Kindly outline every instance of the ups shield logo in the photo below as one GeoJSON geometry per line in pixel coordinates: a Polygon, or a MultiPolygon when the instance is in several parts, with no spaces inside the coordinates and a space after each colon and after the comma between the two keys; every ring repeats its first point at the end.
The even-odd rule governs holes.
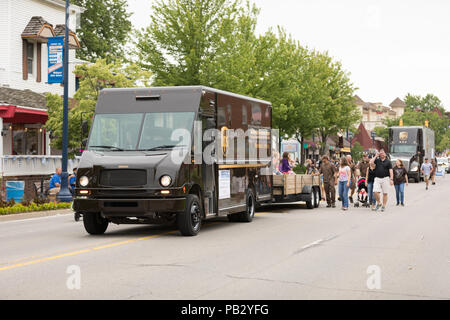
{"type": "Polygon", "coordinates": [[[399,135],[399,139],[400,141],[404,141],[408,140],[408,132],[400,132],[399,135]]]}

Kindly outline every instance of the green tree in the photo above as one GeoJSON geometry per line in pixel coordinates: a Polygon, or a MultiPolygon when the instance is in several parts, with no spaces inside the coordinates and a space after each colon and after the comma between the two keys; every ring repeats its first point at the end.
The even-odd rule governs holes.
{"type": "Polygon", "coordinates": [[[355,142],[352,147],[351,154],[354,161],[357,162],[361,160],[362,160],[362,156],[364,151],[363,148],[359,142],[355,142]]]}
{"type": "Polygon", "coordinates": [[[355,89],[354,85],[350,82],[349,75],[342,67],[341,63],[335,61],[326,53],[321,53],[313,52],[313,60],[314,88],[315,88],[314,97],[316,107],[313,118],[322,141],[321,153],[324,154],[328,137],[336,135],[339,131],[349,129],[356,131],[355,125],[361,120],[361,115],[355,104],[353,98],[355,89]]]}
{"type": "Polygon", "coordinates": [[[81,45],[81,49],[77,50],[77,57],[83,60],[94,62],[99,58],[103,58],[110,62],[124,57],[125,52],[124,48],[128,40],[129,34],[132,30],[132,25],[130,19],[131,14],[127,10],[127,0],[72,0],[72,3],[82,7],[86,10],[81,14],[81,25],[77,32],[80,38],[81,45]]]}
{"type": "Polygon", "coordinates": [[[424,97],[417,95],[412,95],[409,92],[405,98],[405,102],[407,111],[416,111],[416,109],[420,110],[424,112],[432,112],[436,108],[440,110],[444,114],[445,110],[440,99],[436,96],[432,94],[428,94],[424,97]]]}
{"type": "MultiPolygon", "coordinates": [[[[103,59],[99,59],[95,64],[83,64],[76,67],[74,72],[80,79],[80,85],[79,89],[75,94],[73,103],[74,107],[69,110],[69,136],[68,147],[72,156],[76,153],[76,149],[80,147],[81,135],[81,120],[88,120],[90,125],[100,91],[105,88],[120,88],[142,86],[148,86],[151,73],[147,71],[142,71],[137,65],[133,64],[125,65],[119,62],[112,63],[108,63],[103,59]]],[[[51,131],[53,138],[51,144],[53,148],[61,149],[62,145],[62,118],[63,102],[60,96],[53,94],[47,94],[47,106],[49,115],[49,119],[45,125],[46,129],[51,131]]]]}
{"type": "Polygon", "coordinates": [[[158,0],[152,5],[152,13],[150,17],[150,26],[137,32],[136,51],[137,61],[142,68],[152,71],[154,75],[154,84],[170,86],[177,85],[190,85],[209,84],[214,77],[207,72],[212,69],[208,66],[213,63],[218,49],[223,46],[223,41],[236,29],[235,25],[240,15],[244,14],[245,8],[241,6],[239,0],[170,0],[166,1],[158,0]]]}

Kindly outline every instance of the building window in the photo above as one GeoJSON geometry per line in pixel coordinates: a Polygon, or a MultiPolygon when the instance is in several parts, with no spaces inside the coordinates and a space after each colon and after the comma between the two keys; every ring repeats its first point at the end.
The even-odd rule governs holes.
{"type": "Polygon", "coordinates": [[[32,43],[27,43],[27,69],[29,74],[33,74],[33,68],[34,50],[34,44],[32,43]]]}

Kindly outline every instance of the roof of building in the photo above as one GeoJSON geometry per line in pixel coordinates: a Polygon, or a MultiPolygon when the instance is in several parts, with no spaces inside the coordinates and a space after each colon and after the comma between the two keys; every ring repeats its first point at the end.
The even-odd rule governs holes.
{"type": "Polygon", "coordinates": [[[405,107],[407,106],[405,102],[404,101],[397,97],[390,105],[392,107],[405,107]]]}
{"type": "Polygon", "coordinates": [[[21,90],[4,87],[0,87],[0,104],[5,104],[19,106],[37,108],[46,108],[46,99],[45,95],[34,92],[30,90],[21,90]]]}
{"type": "MultiPolygon", "coordinates": [[[[56,36],[65,36],[65,25],[63,24],[59,24],[57,25],[56,25],[54,29],[56,36]]],[[[70,32],[74,33],[70,28],[69,27],[69,32],[70,32]]]]}
{"type": "Polygon", "coordinates": [[[39,16],[33,16],[25,28],[22,33],[22,36],[33,35],[39,35],[45,25],[49,26],[53,29],[53,25],[46,21],[43,17],[39,16]]]}
{"type": "Polygon", "coordinates": [[[358,132],[355,136],[352,141],[352,145],[356,142],[360,142],[358,143],[364,148],[362,149],[366,151],[372,148],[373,142],[371,137],[365,128],[363,124],[364,123],[361,123],[358,128],[358,132]]]}
{"type": "Polygon", "coordinates": [[[357,95],[355,95],[354,98],[355,103],[358,105],[363,105],[365,102],[357,95]]]}

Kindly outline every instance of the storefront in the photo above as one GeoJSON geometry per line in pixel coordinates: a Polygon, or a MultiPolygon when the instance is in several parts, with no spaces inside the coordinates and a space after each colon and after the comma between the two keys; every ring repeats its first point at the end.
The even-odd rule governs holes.
{"type": "Polygon", "coordinates": [[[0,156],[7,155],[46,155],[48,152],[47,148],[48,142],[48,138],[45,129],[42,128],[48,118],[48,112],[44,109],[34,108],[11,105],[0,105],[0,123],[2,139],[0,147],[0,156]]]}

